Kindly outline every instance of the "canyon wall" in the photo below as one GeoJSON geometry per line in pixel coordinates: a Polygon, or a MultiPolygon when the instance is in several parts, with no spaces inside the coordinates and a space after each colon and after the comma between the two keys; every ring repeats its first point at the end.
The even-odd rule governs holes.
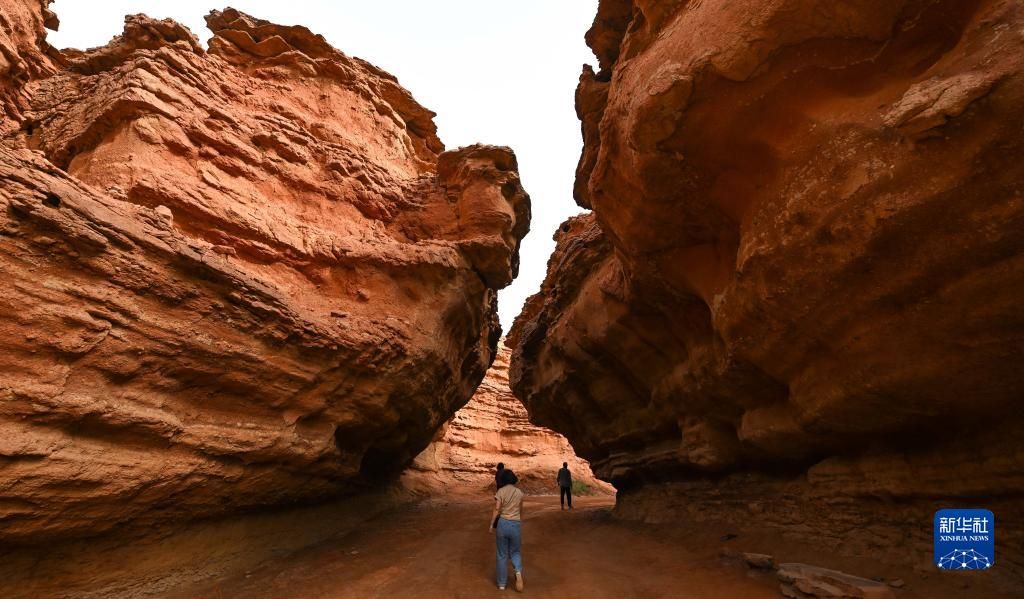
{"type": "Polygon", "coordinates": [[[881,548],[926,566],[930,563],[932,513],[941,507],[989,507],[996,512],[1002,573],[1021,578],[1024,472],[1019,403],[1024,386],[1024,128],[1024,16],[1020,2],[1000,0],[725,1],[603,0],[587,40],[600,62],[598,73],[586,66],[575,99],[585,141],[574,190],[578,204],[593,211],[562,224],[542,291],[530,299],[511,332],[511,384],[535,422],[564,434],[597,475],[619,488],[618,514],[652,520],[689,517],[771,528],[803,541],[853,553],[881,548]]]}
{"type": "Polygon", "coordinates": [[[128,521],[141,526],[259,506],[318,499],[358,489],[403,469],[431,440],[435,431],[469,400],[491,363],[501,333],[496,314],[496,290],[510,283],[518,268],[518,246],[529,225],[529,199],[520,184],[515,157],[509,149],[481,145],[445,152],[429,112],[387,73],[336,50],[304,27],[280,27],[229,9],[206,17],[213,34],[208,50],[182,25],[138,15],[126,17],[124,33],[100,49],[56,52],[45,43],[43,25],[57,25],[44,0],[0,0],[3,116],[0,159],[0,537],[7,546],[101,532],[128,521]]]}
{"type": "Polygon", "coordinates": [[[45,42],[45,28],[57,29],[59,22],[55,14],[48,9],[49,0],[4,0],[0,5],[0,103],[3,111],[0,117],[0,134],[6,136],[19,128],[29,107],[30,97],[24,92],[27,82],[54,74],[61,61],[59,53],[45,42]]]}
{"type": "Polygon", "coordinates": [[[615,492],[608,483],[594,478],[588,463],[577,456],[565,438],[554,431],[531,424],[525,407],[512,393],[508,384],[509,350],[504,344],[500,344],[493,364],[471,400],[438,430],[434,440],[413,462],[402,478],[402,487],[433,495],[463,494],[489,497],[495,489],[495,467],[500,462],[513,471],[520,480],[518,486],[530,494],[558,494],[556,476],[563,463],[567,463],[574,481],[585,485],[576,489],[580,492],[605,494],[615,492]]]}

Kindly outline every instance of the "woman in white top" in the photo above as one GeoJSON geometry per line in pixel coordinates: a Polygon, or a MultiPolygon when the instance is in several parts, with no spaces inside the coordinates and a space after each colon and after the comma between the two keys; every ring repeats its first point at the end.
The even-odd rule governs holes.
{"type": "Polygon", "coordinates": [[[495,496],[495,506],[491,518],[490,531],[497,529],[496,541],[497,549],[497,585],[500,590],[505,590],[507,582],[507,563],[511,558],[515,571],[515,587],[517,591],[522,591],[524,587],[521,551],[521,518],[524,493],[514,485],[519,481],[512,471],[506,468],[502,474],[502,484],[495,496]]]}

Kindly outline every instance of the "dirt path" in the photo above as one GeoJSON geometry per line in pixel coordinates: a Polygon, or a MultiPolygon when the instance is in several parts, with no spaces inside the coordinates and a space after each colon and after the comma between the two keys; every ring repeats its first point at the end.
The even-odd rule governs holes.
{"type": "MultiPolygon", "coordinates": [[[[494,581],[494,536],[487,531],[488,502],[471,504],[423,505],[371,520],[355,530],[251,571],[247,575],[225,579],[175,595],[179,598],[349,598],[372,597],[468,598],[515,596],[515,590],[497,591],[494,581]]],[[[578,498],[575,511],[560,511],[557,497],[530,497],[524,509],[524,569],[527,596],[559,598],[703,598],[714,597],[778,599],[779,594],[773,577],[750,577],[745,568],[718,560],[712,548],[698,556],[676,543],[658,538],[657,529],[620,523],[609,517],[613,499],[578,498]]]]}

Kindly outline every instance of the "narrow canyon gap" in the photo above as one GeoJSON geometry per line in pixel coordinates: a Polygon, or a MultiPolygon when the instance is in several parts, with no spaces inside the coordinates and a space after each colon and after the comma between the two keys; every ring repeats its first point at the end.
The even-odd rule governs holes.
{"type": "Polygon", "coordinates": [[[552,494],[555,490],[556,475],[563,463],[567,463],[578,493],[586,495],[610,495],[615,491],[608,483],[594,478],[589,464],[577,456],[565,438],[553,431],[530,423],[524,406],[511,392],[508,381],[510,351],[502,342],[499,346],[495,360],[472,399],[438,430],[432,443],[419,455],[402,475],[402,487],[427,496],[453,496],[468,499],[490,498],[495,485],[495,467],[499,462],[517,474],[519,488],[531,494],[552,494]]]}
{"type": "Polygon", "coordinates": [[[120,35],[99,49],[58,51],[46,42],[45,29],[59,26],[47,0],[0,0],[0,574],[3,596],[376,596],[479,597],[493,592],[493,540],[485,533],[494,461],[506,461],[540,492],[562,456],[599,495],[563,517],[552,497],[534,494],[526,510],[528,591],[540,596],[663,597],[1011,597],[1024,586],[1024,452],[1018,401],[1024,391],[1024,72],[1024,11],[1019,0],[602,0],[587,40],[600,64],[583,68],[575,100],[584,142],[573,195],[586,213],[561,225],[545,281],[502,343],[495,296],[514,279],[532,211],[510,148],[480,145],[446,151],[428,111],[388,73],[339,51],[304,26],[279,26],[228,8],[209,14],[209,48],[179,23],[132,14],[120,35]],[[931,515],[947,506],[991,508],[999,521],[997,567],[971,583],[934,574],[931,515]],[[737,546],[866,568],[852,586],[800,564],[775,572],[772,555],[738,557],[737,546]],[[409,490],[429,499],[410,505],[409,490]]]}

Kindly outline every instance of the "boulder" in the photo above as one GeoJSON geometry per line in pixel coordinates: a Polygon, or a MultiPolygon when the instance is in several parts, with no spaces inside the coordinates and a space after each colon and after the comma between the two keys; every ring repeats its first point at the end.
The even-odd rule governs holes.
{"type": "Polygon", "coordinates": [[[752,568],[766,570],[774,569],[775,564],[773,556],[768,554],[756,553],[749,553],[745,552],[740,555],[745,563],[752,568]]]}
{"type": "Polygon", "coordinates": [[[815,597],[825,599],[895,599],[895,595],[885,584],[836,571],[800,563],[785,563],[778,566],[777,575],[782,584],[783,594],[794,599],[802,599],[815,597]]]}

